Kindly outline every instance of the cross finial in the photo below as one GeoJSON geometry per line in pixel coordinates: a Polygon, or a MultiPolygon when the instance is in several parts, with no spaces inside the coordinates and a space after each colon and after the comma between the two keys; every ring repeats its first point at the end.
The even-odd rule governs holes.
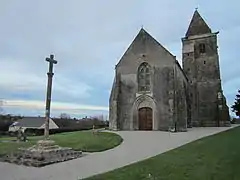
{"type": "Polygon", "coordinates": [[[196,7],[195,9],[197,12],[198,8],[198,7],[196,7]]]}
{"type": "Polygon", "coordinates": [[[53,64],[57,64],[57,62],[58,61],[54,60],[54,55],[52,54],[51,53],[50,58],[48,56],[46,59],[47,62],[49,62],[49,70],[48,74],[52,76],[53,76],[53,64]]]}
{"type": "Polygon", "coordinates": [[[49,63],[56,64],[58,63],[56,62],[58,61],[54,60],[54,56],[55,55],[51,54],[49,59],[47,56],[46,61],[48,61],[49,63]]]}
{"type": "Polygon", "coordinates": [[[141,25],[142,30],[143,29],[143,25],[141,25]]]}

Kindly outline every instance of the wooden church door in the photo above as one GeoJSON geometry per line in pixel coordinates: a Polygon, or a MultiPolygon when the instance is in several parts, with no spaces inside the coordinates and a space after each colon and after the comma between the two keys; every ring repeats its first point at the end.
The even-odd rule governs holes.
{"type": "Polygon", "coordinates": [[[139,130],[152,130],[152,109],[148,107],[142,107],[144,108],[140,108],[138,112],[139,128],[139,130]]]}

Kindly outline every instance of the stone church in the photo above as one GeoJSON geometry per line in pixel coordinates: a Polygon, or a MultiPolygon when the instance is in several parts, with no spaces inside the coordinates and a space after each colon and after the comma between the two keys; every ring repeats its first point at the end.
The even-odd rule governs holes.
{"type": "Polygon", "coordinates": [[[185,36],[182,39],[182,68],[174,55],[173,55],[146,31],[142,28],[118,63],[115,68],[115,76],[110,97],[109,107],[109,128],[112,130],[142,130],[185,131],[190,127],[223,126],[230,126],[229,112],[225,97],[222,90],[220,73],[217,37],[218,32],[213,32],[196,9],[185,36]]]}

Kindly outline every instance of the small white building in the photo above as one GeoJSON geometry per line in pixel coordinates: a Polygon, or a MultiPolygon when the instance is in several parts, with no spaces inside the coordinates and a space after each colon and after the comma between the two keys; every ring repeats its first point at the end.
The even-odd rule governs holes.
{"type": "MultiPolygon", "coordinates": [[[[9,126],[9,132],[13,132],[17,131],[20,127],[25,131],[27,129],[44,129],[45,127],[45,117],[25,117],[21,119],[20,119],[9,126]]],[[[59,128],[57,124],[50,118],[49,121],[49,129],[57,129],[59,128]]]]}

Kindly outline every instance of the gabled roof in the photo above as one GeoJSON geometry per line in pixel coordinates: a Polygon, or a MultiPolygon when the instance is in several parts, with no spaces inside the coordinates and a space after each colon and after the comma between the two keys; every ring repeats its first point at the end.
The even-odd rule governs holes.
{"type": "Polygon", "coordinates": [[[132,50],[132,47],[136,46],[134,45],[139,45],[141,46],[137,46],[138,50],[142,52],[143,53],[145,53],[145,49],[146,43],[152,42],[161,48],[165,51],[170,55],[174,57],[174,55],[172,54],[152,36],[148,33],[145,29],[141,28],[137,35],[132,42],[121,58],[117,65],[117,67],[128,52],[132,50]]]}
{"type": "Polygon", "coordinates": [[[158,41],[144,29],[142,27],[140,31],[138,34],[135,39],[140,38],[146,38],[146,37],[152,40],[153,41],[159,46],[163,49],[169,54],[174,57],[174,55],[169,51],[160,43],[158,42],[160,41],[158,41]]]}
{"type": "Polygon", "coordinates": [[[37,128],[42,126],[45,122],[45,117],[25,117],[22,119],[20,119],[16,122],[19,122],[15,125],[17,126],[26,127],[35,127],[37,128]]]}
{"type": "Polygon", "coordinates": [[[207,24],[201,16],[197,10],[196,9],[194,13],[191,21],[187,31],[185,35],[187,37],[197,35],[205,34],[210,33],[212,32],[208,25],[207,24]]]}
{"type": "Polygon", "coordinates": [[[142,37],[146,34],[149,35],[149,33],[143,28],[142,27],[136,37],[136,39],[140,37],[142,37]]]}

